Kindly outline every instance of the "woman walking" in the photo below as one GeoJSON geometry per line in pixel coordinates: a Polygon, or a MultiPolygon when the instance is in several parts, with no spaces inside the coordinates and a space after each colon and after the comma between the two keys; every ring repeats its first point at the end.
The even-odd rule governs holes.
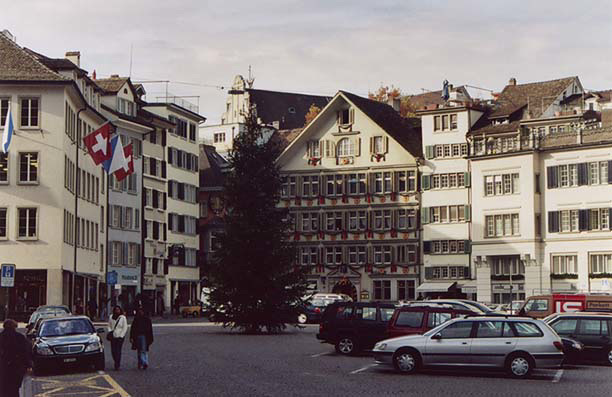
{"type": "Polygon", "coordinates": [[[122,310],[118,305],[113,308],[113,314],[110,316],[109,323],[110,330],[107,338],[110,339],[112,356],[114,361],[114,366],[115,370],[119,370],[121,362],[121,356],[122,348],[125,336],[127,334],[128,326],[127,320],[122,310]]]}
{"type": "Polygon", "coordinates": [[[139,369],[147,369],[149,364],[148,359],[148,351],[149,347],[153,342],[153,333],[151,320],[146,314],[143,308],[139,307],[136,312],[136,315],[131,326],[130,335],[130,339],[134,350],[137,350],[138,366],[139,369]]]}

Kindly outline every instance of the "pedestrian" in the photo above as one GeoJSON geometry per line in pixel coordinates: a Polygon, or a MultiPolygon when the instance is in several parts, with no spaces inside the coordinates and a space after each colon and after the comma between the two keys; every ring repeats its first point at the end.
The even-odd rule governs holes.
{"type": "Polygon", "coordinates": [[[131,326],[130,335],[130,340],[132,344],[132,349],[137,351],[138,369],[147,369],[149,364],[148,355],[149,346],[153,343],[153,333],[152,324],[143,307],[139,307],[136,312],[136,315],[131,326]]]}
{"type": "Polygon", "coordinates": [[[180,309],[181,301],[179,296],[176,296],[174,303],[174,306],[175,314],[180,314],[180,309]]]}
{"type": "Polygon", "coordinates": [[[159,295],[158,304],[158,310],[161,317],[162,318],[164,318],[164,314],[165,308],[163,296],[159,295]]]}
{"type": "Polygon", "coordinates": [[[127,320],[121,307],[115,306],[113,309],[113,313],[109,319],[109,324],[110,330],[107,337],[111,344],[111,351],[114,362],[114,366],[115,370],[120,370],[122,348],[125,336],[127,334],[128,326],[127,320]]]}
{"type": "Polygon", "coordinates": [[[95,298],[92,296],[87,304],[88,310],[88,314],[91,320],[91,321],[95,321],[96,316],[98,307],[95,298]]]}
{"type": "Polygon", "coordinates": [[[17,332],[17,323],[11,319],[7,319],[3,324],[4,331],[0,335],[0,395],[4,397],[18,397],[22,382],[28,368],[31,368],[31,345],[22,333],[17,332]]]}

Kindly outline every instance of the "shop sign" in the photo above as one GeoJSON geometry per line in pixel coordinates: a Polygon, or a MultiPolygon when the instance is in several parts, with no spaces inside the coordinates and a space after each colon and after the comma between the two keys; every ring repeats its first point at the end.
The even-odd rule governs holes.
{"type": "Polygon", "coordinates": [[[143,289],[148,290],[152,290],[156,289],[156,283],[155,276],[146,276],[145,274],[143,282],[143,289]]]}
{"type": "Polygon", "coordinates": [[[1,275],[0,286],[3,287],[14,287],[15,279],[15,264],[2,264],[1,269],[1,275]]]}
{"type": "Polygon", "coordinates": [[[365,301],[369,300],[369,292],[367,291],[362,291],[360,295],[360,300],[365,301]]]}

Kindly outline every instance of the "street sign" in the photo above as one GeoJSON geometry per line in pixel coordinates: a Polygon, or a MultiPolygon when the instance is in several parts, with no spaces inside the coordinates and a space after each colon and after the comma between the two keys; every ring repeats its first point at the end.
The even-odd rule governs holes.
{"type": "Polygon", "coordinates": [[[14,287],[15,277],[15,264],[2,264],[1,269],[1,273],[0,286],[3,287],[14,287]]]}
{"type": "Polygon", "coordinates": [[[115,271],[111,271],[107,273],[107,284],[108,284],[112,285],[117,284],[118,278],[118,273],[115,271]]]}

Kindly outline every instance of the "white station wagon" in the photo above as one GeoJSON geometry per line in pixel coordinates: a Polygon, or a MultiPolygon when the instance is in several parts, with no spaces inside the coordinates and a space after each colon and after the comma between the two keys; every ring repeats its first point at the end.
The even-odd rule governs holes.
{"type": "Polygon", "coordinates": [[[422,367],[433,366],[450,366],[497,367],[506,369],[511,376],[518,378],[528,377],[533,368],[559,368],[563,361],[563,345],[559,336],[544,322],[530,318],[489,316],[477,316],[453,319],[421,335],[413,335],[384,340],[376,344],[373,350],[374,357],[377,363],[391,365],[401,373],[414,373],[422,367]]]}

